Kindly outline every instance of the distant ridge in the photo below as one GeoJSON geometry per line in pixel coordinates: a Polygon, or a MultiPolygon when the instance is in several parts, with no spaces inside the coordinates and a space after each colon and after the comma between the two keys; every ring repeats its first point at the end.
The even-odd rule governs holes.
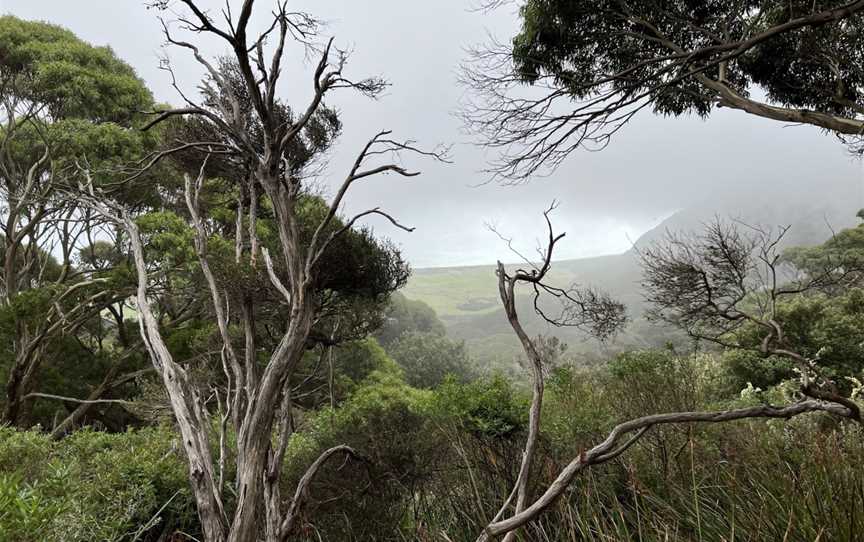
{"type": "MultiPolygon", "coordinates": [[[[615,349],[656,346],[670,339],[668,330],[660,330],[641,319],[643,306],[639,283],[640,271],[636,250],[659,240],[669,231],[700,231],[705,223],[719,217],[765,227],[791,226],[783,242],[783,247],[818,244],[829,238],[832,232],[855,226],[859,221],[855,213],[864,206],[860,189],[847,186],[842,190],[835,187],[819,192],[779,195],[775,197],[737,197],[733,199],[710,199],[677,212],[638,238],[634,248],[620,254],[558,261],[554,262],[550,277],[552,281],[562,285],[574,283],[596,287],[605,290],[626,304],[633,322],[625,333],[607,348],[615,349]]],[[[511,358],[519,352],[517,343],[510,332],[498,301],[494,265],[473,265],[469,266],[424,268],[415,270],[402,292],[409,298],[422,300],[434,308],[447,327],[451,337],[465,340],[470,351],[482,359],[511,358]]],[[[576,349],[589,354],[597,354],[599,347],[571,329],[549,329],[537,323],[530,315],[530,305],[521,312],[531,333],[553,333],[576,349]]]]}

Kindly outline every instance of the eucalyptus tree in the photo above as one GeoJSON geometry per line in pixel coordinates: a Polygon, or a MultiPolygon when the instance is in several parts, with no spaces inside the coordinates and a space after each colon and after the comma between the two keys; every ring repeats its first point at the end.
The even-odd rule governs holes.
{"type": "MultiPolygon", "coordinates": [[[[77,162],[87,161],[104,173],[114,163],[131,160],[144,152],[154,137],[131,128],[139,111],[153,106],[151,95],[134,71],[108,48],[90,46],[66,30],[52,25],[4,16],[0,18],[0,197],[3,203],[0,226],[3,267],[0,277],[0,299],[6,335],[10,337],[6,364],[8,368],[3,416],[6,423],[26,425],[41,367],[59,354],[52,352],[52,344],[81,332],[107,307],[121,302],[130,293],[104,287],[109,279],[77,261],[79,251],[96,242],[103,221],[65,196],[62,189],[77,180],[77,162]]],[[[102,174],[97,182],[107,182],[109,177],[102,174]]]]}
{"type": "MultiPolygon", "coordinates": [[[[519,2],[522,28],[510,43],[497,43],[475,50],[464,72],[465,83],[475,91],[464,112],[468,126],[480,134],[483,144],[502,151],[490,170],[505,179],[522,180],[541,170],[553,168],[578,147],[601,148],[638,113],[646,109],[665,116],[697,115],[706,118],[715,108],[726,107],[780,122],[811,125],[837,135],[859,153],[864,122],[864,72],[862,68],[864,2],[840,0],[822,2],[766,0],[705,1],[529,0],[519,2]]],[[[513,2],[494,0],[482,4],[489,6],[513,2]]]]}
{"type": "MultiPolygon", "coordinates": [[[[410,230],[377,206],[348,217],[339,216],[352,185],[385,173],[407,176],[418,175],[389,160],[397,153],[415,153],[443,160],[443,153],[421,151],[410,142],[394,140],[386,129],[370,136],[329,202],[312,195],[307,165],[310,156],[329,145],[338,127],[335,111],[324,104],[331,91],[346,89],[375,97],[386,85],[380,78],[353,80],[344,73],[348,54],[333,47],[333,39],[318,45],[318,23],[308,14],[289,12],[284,1],[276,5],[269,23],[261,33],[250,35],[250,22],[256,2],[245,0],[237,10],[228,2],[219,17],[210,14],[195,0],[182,0],[171,5],[183,30],[192,37],[217,38],[230,52],[228,59],[207,59],[196,44],[176,37],[169,22],[164,23],[166,41],[192,55],[207,73],[197,98],[180,93],[182,107],[156,111],[147,128],[184,119],[188,129],[175,131],[169,146],[148,160],[145,166],[184,156],[193,161],[185,172],[185,213],[176,233],[190,236],[207,291],[221,347],[220,357],[226,385],[220,389],[202,388],[193,368],[175,361],[165,340],[157,308],[151,302],[151,281],[160,271],[149,261],[139,222],[123,205],[111,199],[94,184],[85,182],[83,196],[91,207],[122,226],[128,238],[139,282],[136,298],[142,338],[168,395],[189,464],[189,477],[206,541],[286,540],[298,527],[304,498],[315,475],[331,457],[358,455],[345,445],[328,449],[311,464],[290,498],[283,497],[280,479],[286,449],[294,430],[291,393],[302,357],[319,336],[333,336],[332,315],[342,313],[337,305],[361,298],[380,300],[403,282],[407,271],[397,252],[357,227],[364,218],[377,216],[410,230]],[[318,59],[308,85],[313,95],[306,105],[296,111],[279,98],[286,48],[296,43],[318,59]],[[232,249],[218,234],[219,216],[205,199],[214,183],[223,183],[222,197],[235,201],[232,249]],[[280,313],[271,319],[272,348],[264,348],[256,323],[266,306],[256,295],[279,299],[280,313]],[[236,271],[250,275],[249,280],[226,280],[221,270],[227,249],[236,271]],[[217,397],[218,437],[212,433],[209,398],[217,397]],[[233,460],[234,482],[228,481],[226,463],[233,460]],[[234,510],[229,509],[226,497],[230,483],[234,510]],[[226,443],[232,433],[236,448],[233,454],[226,443]],[[267,293],[262,293],[260,277],[267,281],[267,293]],[[230,285],[245,291],[227,291],[230,285]]],[[[154,2],[155,8],[168,9],[168,2],[154,2]]]]}

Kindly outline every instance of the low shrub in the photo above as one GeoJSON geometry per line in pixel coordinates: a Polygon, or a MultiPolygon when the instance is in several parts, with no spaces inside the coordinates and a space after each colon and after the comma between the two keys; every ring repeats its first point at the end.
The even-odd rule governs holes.
{"type": "Polygon", "coordinates": [[[45,434],[0,427],[0,536],[0,540],[62,542],[106,540],[156,540],[160,535],[178,530],[195,534],[197,519],[188,484],[185,462],[175,443],[175,437],[169,428],[159,427],[112,434],[82,430],[59,442],[51,441],[45,434]]]}

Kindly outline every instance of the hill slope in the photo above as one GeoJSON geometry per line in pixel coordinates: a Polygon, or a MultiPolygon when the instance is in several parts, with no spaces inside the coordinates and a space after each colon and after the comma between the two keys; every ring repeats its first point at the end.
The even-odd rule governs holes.
{"type": "MultiPolygon", "coordinates": [[[[864,205],[859,194],[840,194],[835,191],[816,197],[810,194],[786,195],[782,202],[768,201],[764,198],[739,198],[735,201],[709,201],[678,212],[639,238],[632,249],[622,254],[555,262],[550,273],[550,281],[559,285],[577,284],[593,286],[608,292],[627,305],[632,321],[627,330],[611,343],[601,347],[573,329],[551,328],[532,319],[529,298],[521,299],[524,325],[533,333],[553,333],[571,346],[571,350],[591,358],[620,349],[659,346],[670,340],[680,341],[682,336],[650,324],[640,317],[643,309],[639,283],[641,274],[636,249],[661,239],[666,231],[698,231],[704,223],[720,216],[767,227],[792,226],[784,239],[784,246],[812,245],[820,243],[829,237],[832,231],[854,226],[857,222],[854,214],[864,205]]],[[[480,266],[417,269],[402,292],[409,298],[422,300],[434,308],[446,325],[450,336],[465,340],[470,351],[482,361],[509,363],[519,354],[518,344],[507,323],[497,297],[497,284],[494,265],[480,266]]]]}

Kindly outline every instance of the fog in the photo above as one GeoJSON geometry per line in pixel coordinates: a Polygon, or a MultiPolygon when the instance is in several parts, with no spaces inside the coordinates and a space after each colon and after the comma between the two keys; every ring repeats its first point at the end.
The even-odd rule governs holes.
{"type": "MultiPolygon", "coordinates": [[[[657,117],[647,113],[634,119],[603,152],[576,152],[555,173],[519,186],[492,184],[483,170],[490,156],[463,129],[455,114],[466,91],[456,81],[459,64],[466,58],[465,47],[487,40],[487,33],[506,39],[517,30],[517,15],[508,9],[479,14],[464,1],[414,2],[383,0],[369,2],[296,0],[291,9],[307,11],[328,22],[323,34],[335,36],[336,45],[353,51],[347,70],[354,78],[382,74],[391,84],[384,96],[374,101],[341,90],[328,101],[341,111],[345,132],[333,151],[320,182],[327,188],[340,180],[364,142],[382,128],[394,130],[394,137],[416,140],[421,147],[452,143],[452,165],[406,156],[403,164],[424,174],[410,179],[393,176],[373,178],[358,184],[350,196],[345,213],[379,206],[416,229],[412,234],[393,229],[381,219],[369,221],[378,233],[396,240],[414,267],[491,263],[507,255],[506,247],[484,226],[490,223],[528,247],[543,230],[541,213],[554,198],[561,204],[554,218],[558,229],[569,233],[557,257],[574,258],[625,251],[634,239],[675,211],[695,204],[739,198],[772,201],[785,193],[818,204],[843,198],[864,207],[861,164],[833,137],[807,126],[788,126],[729,110],[718,110],[710,119],[657,117]]],[[[193,92],[202,72],[186,50],[165,49],[156,11],[135,0],[0,0],[0,11],[28,19],[40,19],[65,26],[90,43],[108,45],[137,70],[161,103],[180,103],[167,72],[160,69],[160,58],[169,56],[183,92],[193,92]]],[[[311,93],[310,62],[298,47],[290,53],[283,75],[284,98],[302,108],[311,93]]],[[[224,45],[211,39],[200,42],[204,53],[213,56],[225,53],[224,45]]],[[[267,18],[266,0],[260,0],[256,21],[261,25],[267,18]]],[[[208,3],[216,10],[223,4],[212,0],[208,3]]]]}

